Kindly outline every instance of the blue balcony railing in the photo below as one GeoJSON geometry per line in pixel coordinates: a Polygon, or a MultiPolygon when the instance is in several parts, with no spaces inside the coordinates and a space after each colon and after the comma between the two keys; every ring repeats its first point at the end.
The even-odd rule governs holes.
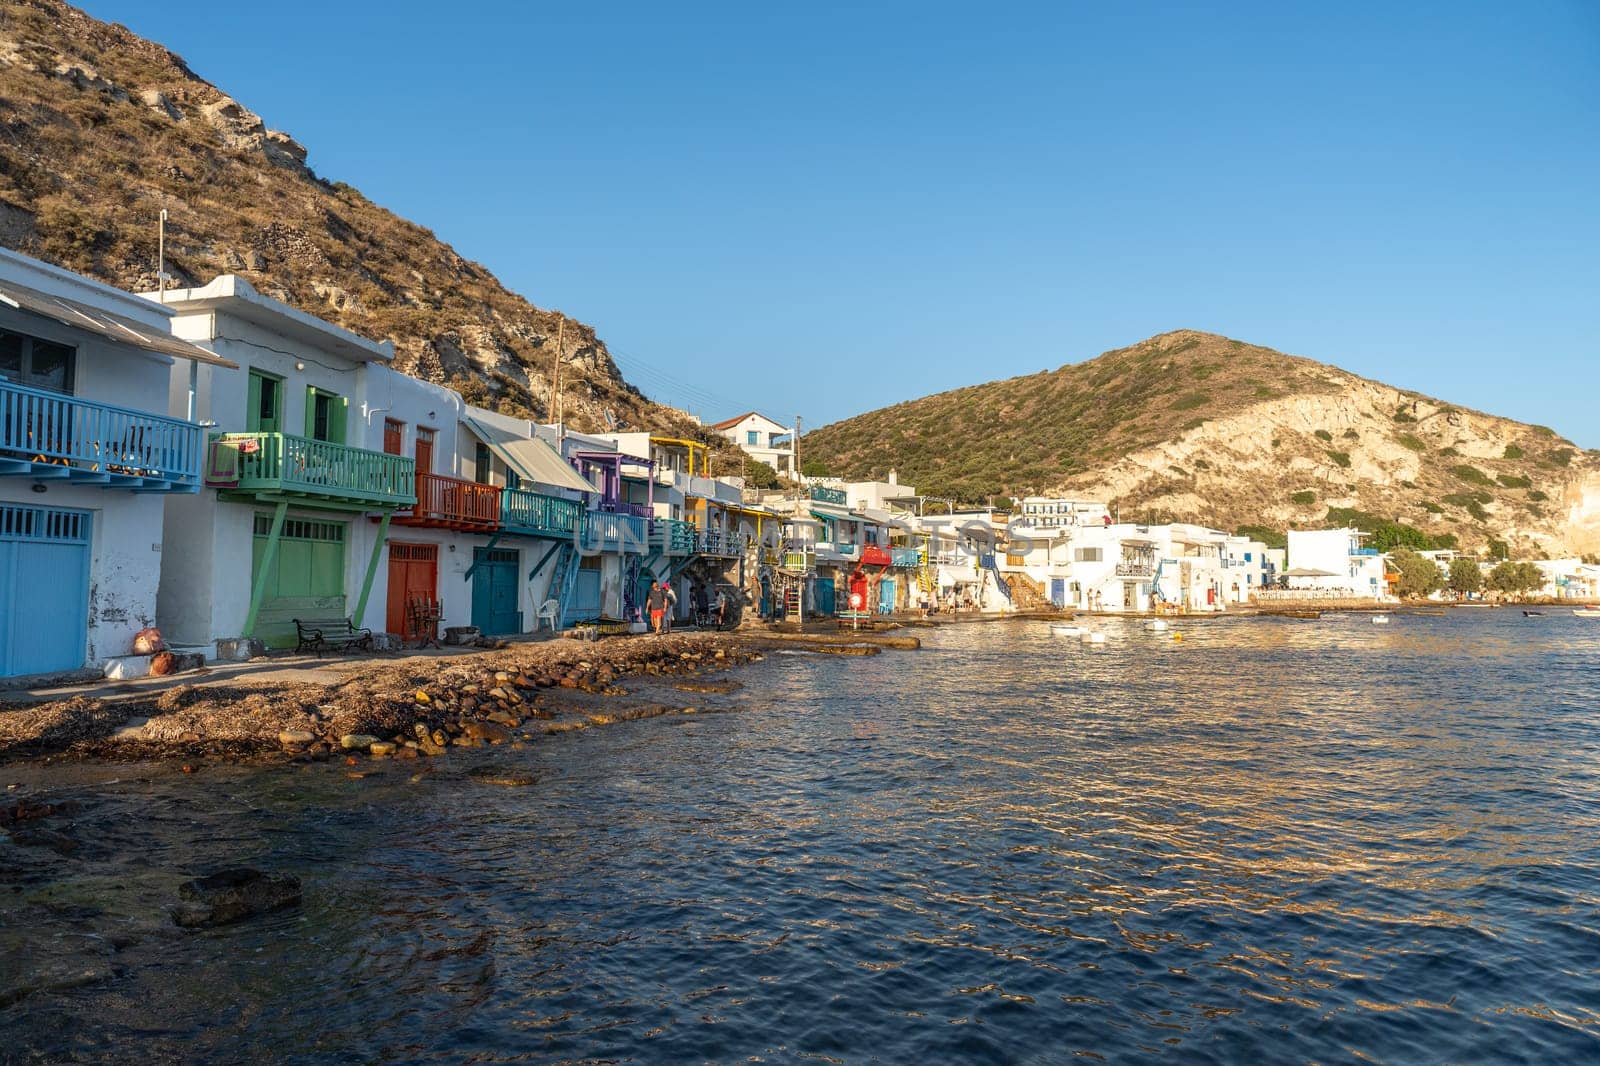
{"type": "Polygon", "coordinates": [[[146,491],[198,491],[202,448],[200,426],[185,421],[25,386],[0,380],[0,475],[27,476],[39,479],[59,479],[146,491]]]}
{"type": "Polygon", "coordinates": [[[900,568],[915,568],[922,565],[922,553],[918,548],[890,548],[891,565],[900,568]]]}
{"type": "Polygon", "coordinates": [[[667,555],[687,555],[695,552],[696,540],[696,532],[693,524],[679,519],[657,518],[650,521],[650,547],[652,551],[667,555]]]}
{"type": "Polygon", "coordinates": [[[584,545],[588,550],[612,553],[646,554],[649,549],[647,519],[641,516],[600,511],[587,511],[584,517],[584,545]]]}
{"type": "Polygon", "coordinates": [[[580,527],[584,510],[578,502],[522,489],[507,489],[501,492],[501,526],[506,532],[531,536],[570,537],[580,527]]]}

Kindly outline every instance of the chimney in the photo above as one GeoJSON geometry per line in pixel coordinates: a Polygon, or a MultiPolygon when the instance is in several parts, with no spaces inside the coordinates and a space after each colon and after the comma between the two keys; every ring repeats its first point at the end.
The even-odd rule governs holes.
{"type": "Polygon", "coordinates": [[[897,475],[897,471],[892,468],[888,473],[888,483],[891,485],[898,485],[897,475]]]}

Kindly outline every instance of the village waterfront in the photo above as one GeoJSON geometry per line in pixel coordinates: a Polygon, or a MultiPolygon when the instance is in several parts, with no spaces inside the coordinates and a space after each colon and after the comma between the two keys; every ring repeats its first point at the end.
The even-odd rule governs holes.
{"type": "Polygon", "coordinates": [[[1532,618],[1507,609],[1397,615],[1384,627],[1361,614],[1177,622],[1178,641],[1131,620],[1095,619],[1105,646],[1060,639],[1040,620],[922,630],[923,649],[856,658],[778,650],[734,673],[739,687],[698,694],[699,710],[408,763],[269,765],[219,763],[185,775],[176,761],[8,763],[5,783],[70,809],[62,852],[0,840],[0,1048],[14,1061],[243,1061],[268,1048],[285,1061],[722,1061],[738,1058],[912,1061],[1233,1060],[1582,1061],[1600,1055],[1600,933],[1593,920],[1600,860],[1599,630],[1563,611],[1532,618]],[[241,863],[301,878],[302,903],[241,923],[191,933],[169,919],[180,881],[241,863]]]}

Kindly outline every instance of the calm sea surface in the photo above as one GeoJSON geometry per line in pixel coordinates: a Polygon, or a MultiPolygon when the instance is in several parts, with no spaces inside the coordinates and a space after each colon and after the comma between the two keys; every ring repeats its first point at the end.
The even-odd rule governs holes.
{"type": "MultiPolygon", "coordinates": [[[[452,756],[415,782],[416,762],[352,781],[338,765],[297,771],[212,768],[190,778],[157,766],[0,767],[0,778],[79,797],[76,854],[59,859],[55,877],[0,880],[0,943],[13,970],[43,956],[109,968],[107,979],[32,994],[0,1009],[0,1058],[11,1060],[628,1061],[1169,1061],[1600,1062],[1600,625],[1553,609],[1534,619],[1508,609],[1396,617],[1387,628],[1360,616],[1183,623],[1181,643],[1108,621],[1109,644],[1092,651],[1036,622],[960,626],[929,633],[925,650],[866,659],[780,654],[742,673],[733,697],[684,696],[712,713],[640,722],[542,742],[532,749],[452,756]],[[177,933],[163,919],[180,879],[240,861],[300,874],[307,893],[302,909],[202,935],[177,933]],[[468,775],[489,765],[534,773],[532,788],[484,784],[468,775]]],[[[20,851],[0,837],[0,866],[20,851]]]]}

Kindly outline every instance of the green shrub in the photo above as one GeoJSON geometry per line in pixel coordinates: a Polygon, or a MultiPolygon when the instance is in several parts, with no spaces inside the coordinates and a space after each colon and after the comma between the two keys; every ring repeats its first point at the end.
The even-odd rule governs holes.
{"type": "Polygon", "coordinates": [[[1278,394],[1276,390],[1264,385],[1256,386],[1254,394],[1256,398],[1263,399],[1275,398],[1278,394]]]}
{"type": "Polygon", "coordinates": [[[1574,453],[1572,449],[1568,448],[1562,448],[1551,451],[1547,457],[1551,462],[1560,467],[1566,467],[1569,465],[1574,453]]]}
{"type": "Polygon", "coordinates": [[[1315,503],[1316,499],[1316,495],[1314,491],[1308,490],[1304,490],[1293,493],[1290,498],[1291,502],[1298,506],[1306,506],[1315,503]]]}
{"type": "Polygon", "coordinates": [[[1535,425],[1532,428],[1535,433],[1544,438],[1554,438],[1556,434],[1553,429],[1542,425],[1535,425]]]}
{"type": "Polygon", "coordinates": [[[1416,436],[1409,433],[1400,433],[1395,438],[1398,443],[1407,448],[1416,452],[1424,452],[1428,449],[1426,443],[1416,436]]]}
{"type": "Polygon", "coordinates": [[[1369,545],[1381,551],[1389,551],[1399,546],[1425,550],[1436,546],[1435,541],[1422,531],[1414,527],[1385,519],[1377,515],[1354,508],[1330,507],[1327,512],[1327,519],[1332,525],[1353,527],[1370,534],[1369,545]]]}
{"type": "Polygon", "coordinates": [[[1346,439],[1354,440],[1359,439],[1359,433],[1354,428],[1348,429],[1341,435],[1346,439]]]}
{"type": "Polygon", "coordinates": [[[1391,561],[1400,574],[1395,591],[1403,597],[1423,597],[1443,587],[1443,577],[1438,566],[1430,559],[1407,547],[1401,547],[1393,552],[1391,561]]]}
{"type": "Polygon", "coordinates": [[[1457,548],[1459,544],[1458,538],[1454,533],[1435,534],[1432,539],[1437,549],[1453,550],[1457,548]]]}
{"type": "Polygon", "coordinates": [[[1439,455],[1442,457],[1459,457],[1460,453],[1452,446],[1447,446],[1439,450],[1439,455]]]}
{"type": "Polygon", "coordinates": [[[1330,460],[1343,469],[1351,467],[1351,460],[1349,454],[1345,452],[1328,450],[1326,453],[1330,460]]]}
{"type": "Polygon", "coordinates": [[[1535,488],[1528,493],[1528,499],[1532,501],[1547,501],[1549,498],[1546,493],[1535,488]]]}
{"type": "Polygon", "coordinates": [[[1247,525],[1239,527],[1236,531],[1236,535],[1243,536],[1264,543],[1268,548],[1283,549],[1287,546],[1286,534],[1282,531],[1259,525],[1247,525]]]}
{"type": "Polygon", "coordinates": [[[1171,405],[1171,411],[1184,411],[1191,410],[1207,405],[1211,400],[1209,394],[1202,391],[1195,391],[1179,396],[1171,405]]]}
{"type": "Polygon", "coordinates": [[[1503,457],[1508,460],[1515,460],[1523,458],[1525,453],[1519,446],[1512,444],[1505,447],[1503,457]]]}
{"type": "Polygon", "coordinates": [[[1459,464],[1450,467],[1449,472],[1457,478],[1470,484],[1485,485],[1493,485],[1493,481],[1488,474],[1469,464],[1459,464]]]}
{"type": "Polygon", "coordinates": [[[1519,476],[1501,474],[1497,476],[1498,482],[1507,488],[1530,488],[1532,483],[1530,478],[1519,476]]]}
{"type": "Polygon", "coordinates": [[[1325,429],[1319,429],[1314,432],[1316,437],[1326,442],[1332,442],[1333,438],[1332,434],[1325,429]]]}
{"type": "Polygon", "coordinates": [[[1414,423],[1418,420],[1407,411],[1403,404],[1393,415],[1393,420],[1397,423],[1414,423]]]}
{"type": "Polygon", "coordinates": [[[1423,509],[1432,514],[1440,514],[1444,513],[1444,508],[1440,505],[1432,501],[1423,501],[1422,505],[1423,509]]]}

